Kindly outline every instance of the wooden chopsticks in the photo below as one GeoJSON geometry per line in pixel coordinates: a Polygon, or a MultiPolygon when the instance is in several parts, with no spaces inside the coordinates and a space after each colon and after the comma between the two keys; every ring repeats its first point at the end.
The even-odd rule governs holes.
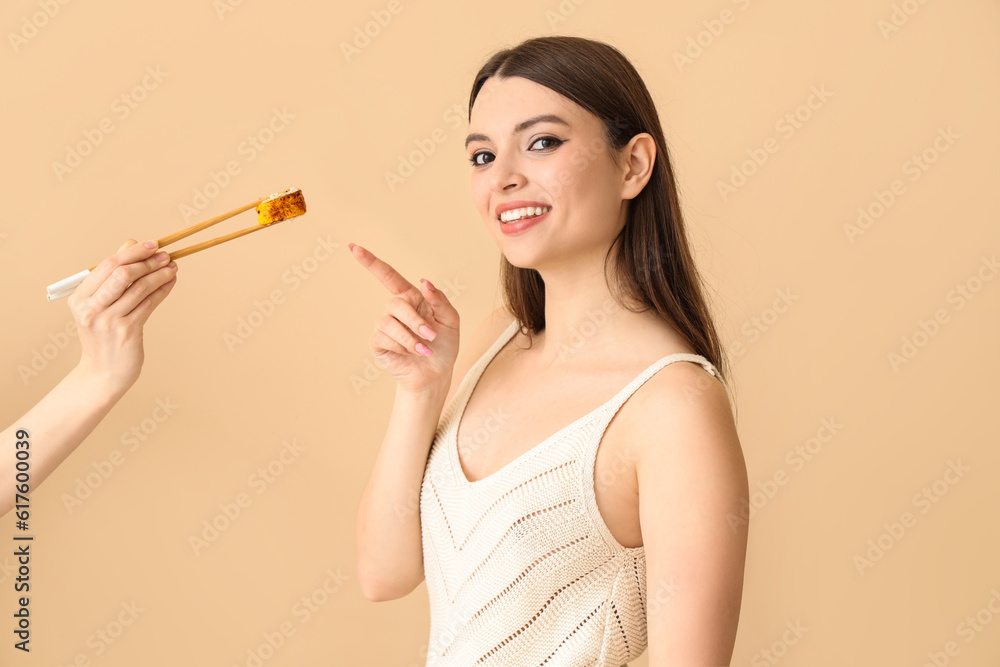
{"type": "MultiPolygon", "coordinates": [[[[158,249],[212,226],[259,205],[268,198],[262,197],[228,212],[214,217],[164,237],[158,240],[158,249]]],[[[168,253],[172,260],[189,255],[239,237],[276,224],[280,220],[269,224],[259,224],[203,242],[168,253]]],[[[73,292],[76,288],[97,265],[80,272],[47,287],[47,299],[50,301],[67,296],[73,292]]]]}

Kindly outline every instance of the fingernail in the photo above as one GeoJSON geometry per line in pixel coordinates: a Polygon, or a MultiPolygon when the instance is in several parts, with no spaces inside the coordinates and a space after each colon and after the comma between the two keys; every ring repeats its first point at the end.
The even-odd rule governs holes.
{"type": "Polygon", "coordinates": [[[421,343],[417,343],[415,347],[416,351],[420,354],[424,356],[431,356],[432,352],[430,349],[421,343]]]}
{"type": "Polygon", "coordinates": [[[159,262],[164,262],[169,259],[169,254],[161,251],[154,255],[154,259],[159,262]]]}
{"type": "Polygon", "coordinates": [[[157,247],[157,242],[154,240],[149,240],[145,242],[144,241],[144,246],[149,249],[153,249],[157,247]]]}
{"type": "Polygon", "coordinates": [[[421,324],[418,328],[418,332],[425,338],[429,340],[433,341],[436,336],[436,333],[426,325],[421,324]]]}
{"type": "Polygon", "coordinates": [[[168,265],[169,268],[177,269],[177,264],[175,261],[171,261],[168,265]]]}
{"type": "Polygon", "coordinates": [[[421,279],[427,286],[428,290],[432,292],[437,292],[436,288],[433,285],[429,280],[425,279],[421,279]]]}

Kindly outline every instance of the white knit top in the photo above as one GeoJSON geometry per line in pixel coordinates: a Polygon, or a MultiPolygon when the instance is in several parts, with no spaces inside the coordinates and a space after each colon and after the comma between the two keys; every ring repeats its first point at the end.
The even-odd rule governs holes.
{"type": "Polygon", "coordinates": [[[695,361],[718,378],[717,370],[702,356],[677,352],[653,363],[609,401],[565,427],[486,478],[468,482],[458,460],[457,427],[474,388],[489,362],[520,328],[515,319],[469,371],[442,416],[430,450],[421,488],[420,513],[425,574],[431,612],[427,667],[476,666],[618,667],[642,654],[647,647],[645,558],[642,546],[627,549],[615,540],[599,513],[594,491],[594,467],[599,440],[618,409],[651,375],[673,361],[695,361]]]}

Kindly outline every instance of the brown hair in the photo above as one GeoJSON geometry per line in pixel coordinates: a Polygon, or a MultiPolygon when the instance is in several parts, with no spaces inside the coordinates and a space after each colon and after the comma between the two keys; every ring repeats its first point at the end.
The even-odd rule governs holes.
{"type": "MultiPolygon", "coordinates": [[[[629,203],[625,225],[605,255],[605,276],[609,258],[614,257],[614,280],[609,286],[617,303],[635,313],[653,309],[684,336],[696,353],[708,359],[725,379],[730,373],[688,244],[669,155],[655,105],[640,75],[620,51],[605,43],[575,36],[545,36],[531,39],[493,54],[477,73],[469,101],[469,118],[480,89],[489,77],[523,77],[555,91],[597,116],[602,122],[608,147],[619,152],[636,134],[646,132],[654,139],[657,151],[651,177],[641,192],[629,203]],[[622,294],[638,305],[632,308],[623,302],[622,294]]],[[[544,284],[538,271],[513,266],[504,256],[501,260],[500,276],[507,305],[523,325],[536,334],[544,329],[544,284]]]]}

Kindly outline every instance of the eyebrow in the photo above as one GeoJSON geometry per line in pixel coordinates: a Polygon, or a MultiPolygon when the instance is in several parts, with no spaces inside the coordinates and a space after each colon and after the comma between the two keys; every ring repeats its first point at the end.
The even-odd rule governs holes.
{"type": "MultiPolygon", "coordinates": [[[[517,134],[538,123],[545,122],[551,122],[569,126],[569,123],[560,117],[554,114],[543,114],[528,119],[517,124],[514,128],[514,134],[517,134]]],[[[466,148],[471,141],[490,141],[489,137],[485,134],[473,133],[467,136],[465,143],[466,148]]]]}

